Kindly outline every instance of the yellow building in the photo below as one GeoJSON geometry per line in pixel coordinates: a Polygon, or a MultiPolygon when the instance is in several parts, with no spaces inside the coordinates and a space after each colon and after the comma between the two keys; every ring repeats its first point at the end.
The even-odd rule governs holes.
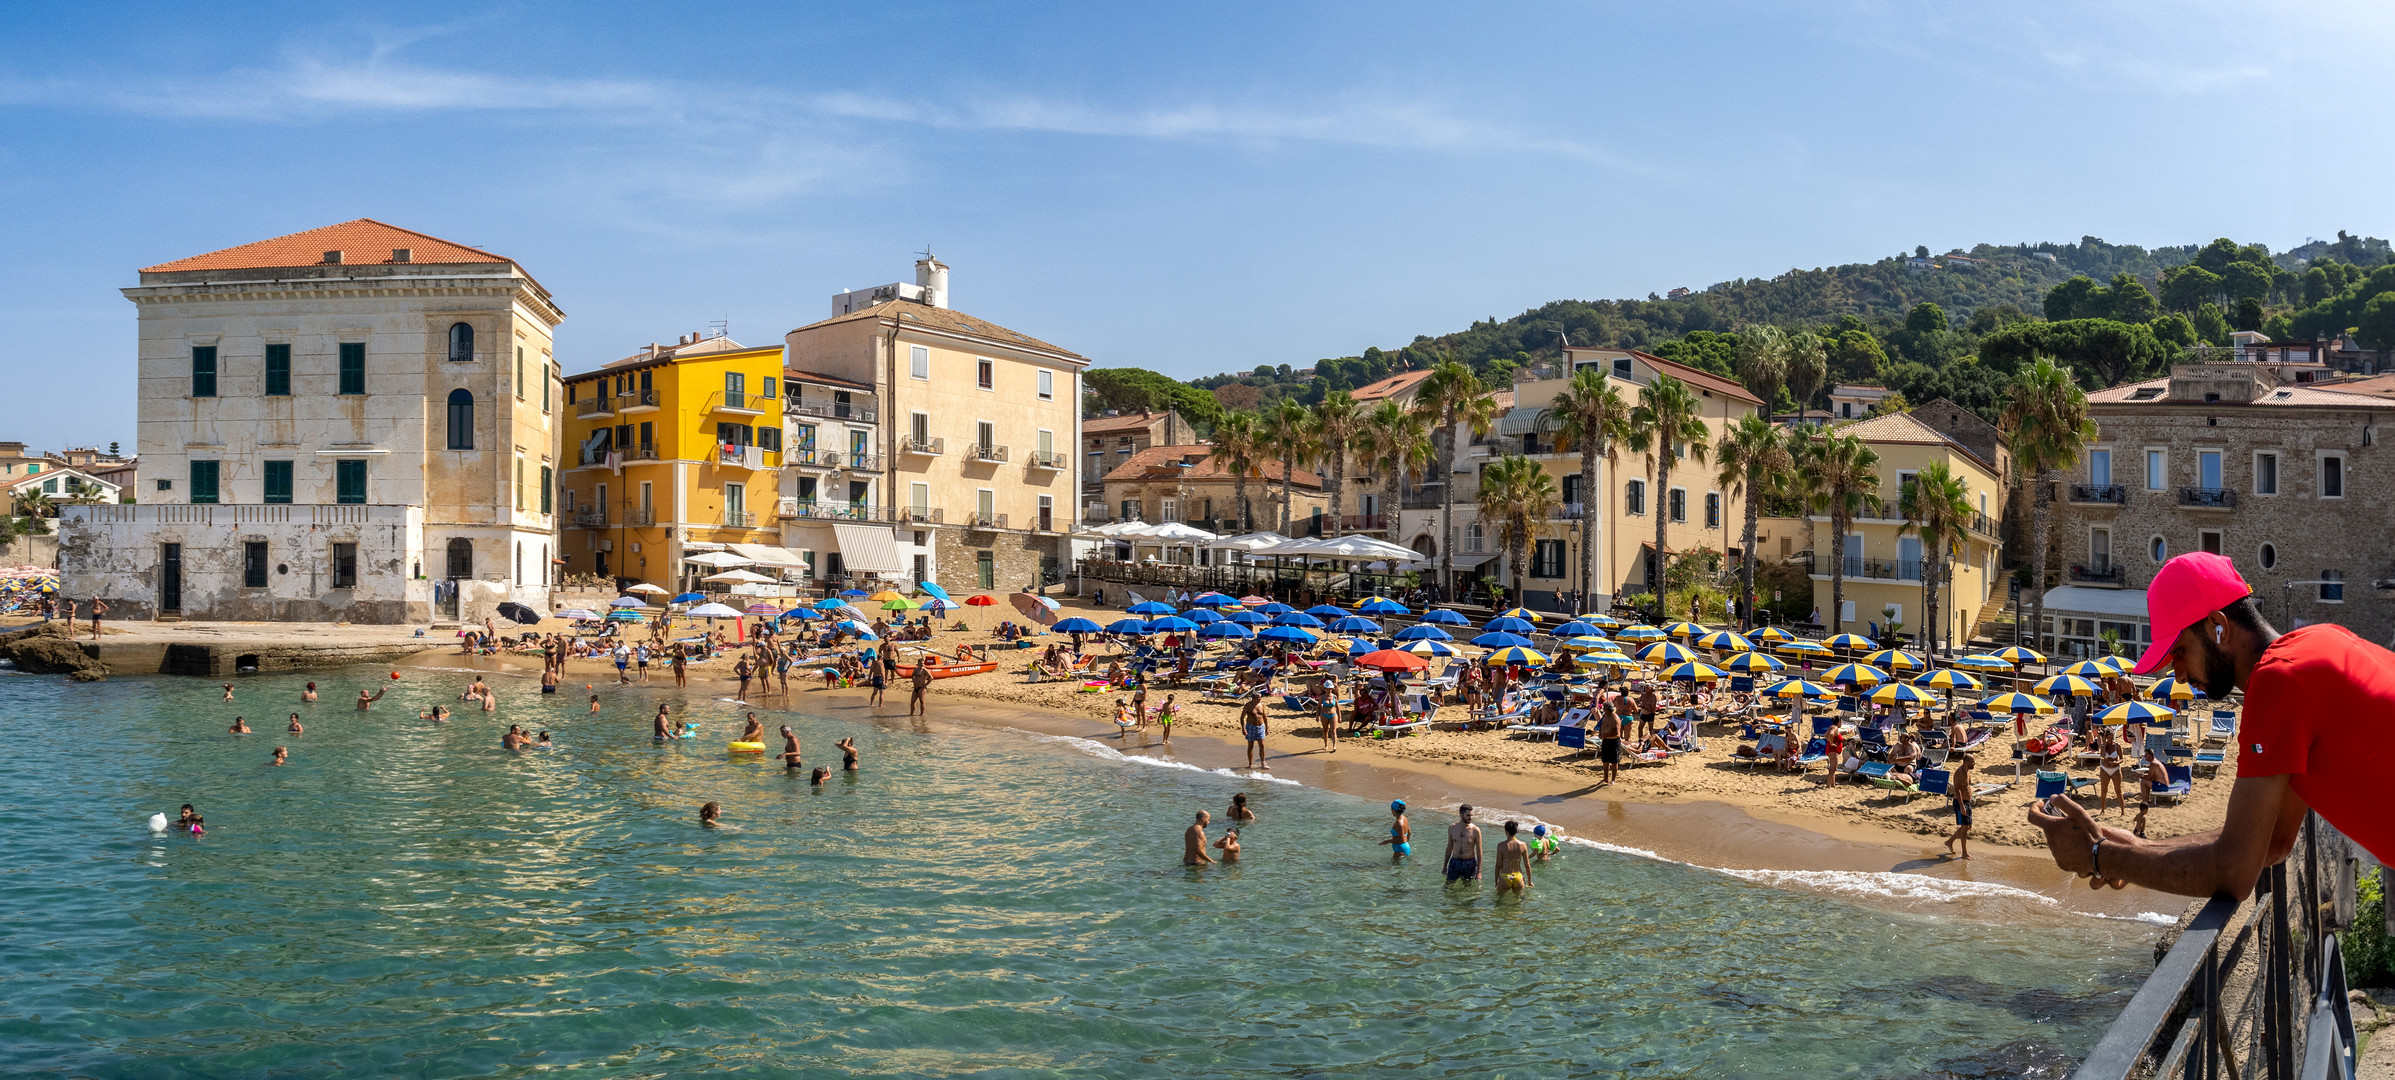
{"type": "Polygon", "coordinates": [[[1949,542],[1949,577],[1939,587],[1940,640],[1959,645],[1967,641],[1983,607],[1990,601],[2001,577],[2000,519],[2005,493],[1998,466],[1909,413],[1894,413],[1834,427],[1835,434],[1859,436],[1878,456],[1880,509],[1866,511],[1850,523],[1843,554],[1845,607],[1834,613],[1831,607],[1831,534],[1827,515],[1811,517],[1815,606],[1825,624],[1836,617],[1844,629],[1868,634],[1874,624],[1883,631],[1892,618],[1909,638],[1920,633],[1925,610],[1924,553],[1918,532],[1907,529],[1899,509],[1903,487],[1921,470],[1941,461],[1964,482],[1974,515],[1966,534],[1949,542]]]}
{"type": "Polygon", "coordinates": [[[560,482],[565,529],[561,547],[567,573],[590,573],[622,583],[649,582],[676,592],[688,591],[714,570],[685,562],[686,556],[729,548],[760,563],[799,565],[780,545],[775,511],[784,423],[782,346],[746,348],[727,338],[693,335],[564,380],[567,416],[563,450],[567,468],[560,482]]]}

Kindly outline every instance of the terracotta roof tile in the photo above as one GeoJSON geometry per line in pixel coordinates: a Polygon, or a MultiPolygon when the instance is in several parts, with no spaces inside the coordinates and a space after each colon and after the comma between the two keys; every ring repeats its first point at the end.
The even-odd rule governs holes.
{"type": "Polygon", "coordinates": [[[1433,373],[1428,370],[1402,372],[1368,384],[1352,391],[1351,396],[1360,402],[1372,402],[1400,395],[1414,388],[1433,373]]]}
{"type": "MultiPolygon", "coordinates": [[[[1107,473],[1103,479],[1108,482],[1174,478],[1184,473],[1175,463],[1205,455],[1185,472],[1190,481],[1231,481],[1236,477],[1216,460],[1208,443],[1174,446],[1156,446],[1136,453],[1107,473]]],[[[1278,484],[1281,478],[1281,467],[1278,459],[1262,459],[1255,463],[1259,476],[1250,475],[1251,482],[1258,480],[1278,484]]],[[[1291,473],[1294,486],[1321,489],[1322,483],[1319,475],[1303,470],[1296,470],[1291,473]]]]}
{"type": "Polygon", "coordinates": [[[840,377],[793,368],[785,367],[784,372],[785,380],[805,382],[871,392],[875,388],[870,384],[840,377]]]}
{"type": "Polygon", "coordinates": [[[511,263],[509,258],[366,218],[267,239],[142,268],[143,273],[323,266],[325,251],[343,251],[342,265],[394,265],[393,249],[409,249],[411,264],[511,263]]]}
{"type": "Polygon", "coordinates": [[[1002,345],[1014,345],[1051,353],[1074,359],[1087,359],[1071,351],[953,309],[937,308],[915,301],[894,299],[796,328],[795,333],[819,327],[861,320],[897,320],[902,324],[911,323],[980,338],[1002,345]]]}
{"type": "Polygon", "coordinates": [[[1110,417],[1089,418],[1082,421],[1082,431],[1084,435],[1095,434],[1109,434],[1146,428],[1163,420],[1168,413],[1143,412],[1138,414],[1126,414],[1110,417]]]}
{"type": "Polygon", "coordinates": [[[1890,413],[1833,426],[1831,430],[1842,435],[1854,435],[1866,442],[1919,445],[1942,446],[1955,450],[1993,472],[1992,463],[1985,462],[1975,451],[1909,413],[1890,413]]]}

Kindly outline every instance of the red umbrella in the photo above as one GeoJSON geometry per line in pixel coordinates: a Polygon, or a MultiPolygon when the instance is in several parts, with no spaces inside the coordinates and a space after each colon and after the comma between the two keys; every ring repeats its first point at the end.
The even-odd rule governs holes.
{"type": "Polygon", "coordinates": [[[1043,596],[1019,592],[1010,595],[1009,600],[1013,607],[1027,617],[1043,625],[1052,626],[1059,621],[1057,602],[1043,596]]]}
{"type": "Polygon", "coordinates": [[[1358,665],[1384,671],[1412,671],[1427,668],[1427,661],[1418,655],[1401,650],[1383,649],[1364,654],[1355,661],[1358,665]]]}
{"type": "Polygon", "coordinates": [[[968,606],[994,606],[996,602],[993,598],[987,595],[974,595],[963,602],[968,606]]]}

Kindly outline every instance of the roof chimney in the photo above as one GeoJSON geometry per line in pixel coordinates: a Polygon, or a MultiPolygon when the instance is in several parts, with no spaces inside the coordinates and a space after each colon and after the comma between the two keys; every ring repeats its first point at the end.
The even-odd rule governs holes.
{"type": "Polygon", "coordinates": [[[945,309],[949,307],[948,294],[948,284],[949,268],[927,252],[916,264],[917,285],[923,289],[922,302],[932,307],[945,309]]]}
{"type": "Polygon", "coordinates": [[[337,265],[343,263],[343,252],[339,250],[330,250],[323,253],[323,263],[329,265],[337,265]]]}

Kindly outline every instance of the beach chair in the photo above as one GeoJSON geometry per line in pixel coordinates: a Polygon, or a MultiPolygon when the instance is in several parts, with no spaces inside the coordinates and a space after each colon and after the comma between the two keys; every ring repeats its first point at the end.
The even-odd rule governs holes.
{"type": "Polygon", "coordinates": [[[1733,752],[1733,760],[1749,767],[1773,759],[1786,748],[1788,741],[1786,735],[1768,734],[1762,736],[1754,746],[1739,745],[1733,752]]]}
{"type": "Polygon", "coordinates": [[[1960,745],[1949,748],[1954,752],[1961,752],[1975,749],[1989,740],[1992,736],[1992,730],[1981,728],[1971,728],[1967,739],[1960,745]]]}
{"type": "Polygon", "coordinates": [[[1827,761],[1827,743],[1825,738],[1815,738],[1808,742],[1795,759],[1799,771],[1808,771],[1813,764],[1827,761]]]}
{"type": "Polygon", "coordinates": [[[1746,693],[1755,691],[1754,679],[1749,676],[1740,675],[1732,677],[1729,681],[1729,691],[1733,693],[1746,693]]]}
{"type": "Polygon", "coordinates": [[[2234,739],[2236,716],[2235,711],[2215,709],[2211,713],[2208,726],[2201,738],[2202,745],[2219,744],[2226,744],[2234,739]]]}
{"type": "Polygon", "coordinates": [[[1589,728],[1582,726],[1559,726],[1554,733],[1557,745],[1562,748],[1572,749],[1583,754],[1591,752],[1589,745],[1589,728]]]}
{"type": "Polygon", "coordinates": [[[1842,696],[1836,699],[1836,710],[1841,713],[1852,714],[1859,712],[1859,699],[1849,696],[1842,696]]]}
{"type": "Polygon", "coordinates": [[[1428,720],[1412,720],[1395,723],[1382,723],[1373,725],[1369,731],[1372,736],[1378,738],[1392,738],[1399,737],[1430,726],[1428,720]]]}
{"type": "Polygon", "coordinates": [[[1692,753],[1701,751],[1702,746],[1694,730],[1694,720],[1687,713],[1668,722],[1662,735],[1664,742],[1676,753],[1692,753]]]}
{"type": "Polygon", "coordinates": [[[2191,765],[2178,765],[2165,763],[2165,770],[2170,782],[2156,788],[2154,793],[2157,800],[2167,800],[2172,803],[2177,803],[2191,791],[2193,775],[2191,765]]]}
{"type": "Polygon", "coordinates": [[[1859,779],[1870,782],[1875,788],[1912,794],[1918,794],[1918,789],[1913,785],[1892,778],[1889,774],[1891,766],[1884,762],[1865,763],[1858,772],[1859,779]]]}
{"type": "Polygon", "coordinates": [[[2067,774],[2060,772],[2052,772],[2041,770],[2036,773],[2036,784],[2033,797],[2041,800],[2066,793],[2069,787],[2067,774]]]}
{"type": "Polygon", "coordinates": [[[1921,770],[1916,786],[1920,794],[1939,796],[1947,796],[1950,792],[1951,773],[1946,770],[1933,768],[1921,770]]]}
{"type": "Polygon", "coordinates": [[[2191,768],[2208,777],[2217,775],[2219,768],[2225,764],[2226,749],[2207,749],[2194,752],[2191,768]]]}
{"type": "Polygon", "coordinates": [[[1866,759],[1884,760],[1889,749],[1883,730],[1875,727],[1866,727],[1861,730],[1860,738],[1866,759]]]}
{"type": "Polygon", "coordinates": [[[1833,717],[1810,717],[1811,734],[1814,739],[1826,740],[1831,728],[1837,723],[1833,717]]]}
{"type": "Polygon", "coordinates": [[[1922,757],[1925,768],[1942,769],[1949,759],[1950,751],[1943,746],[1933,747],[1925,746],[1922,757]]]}

